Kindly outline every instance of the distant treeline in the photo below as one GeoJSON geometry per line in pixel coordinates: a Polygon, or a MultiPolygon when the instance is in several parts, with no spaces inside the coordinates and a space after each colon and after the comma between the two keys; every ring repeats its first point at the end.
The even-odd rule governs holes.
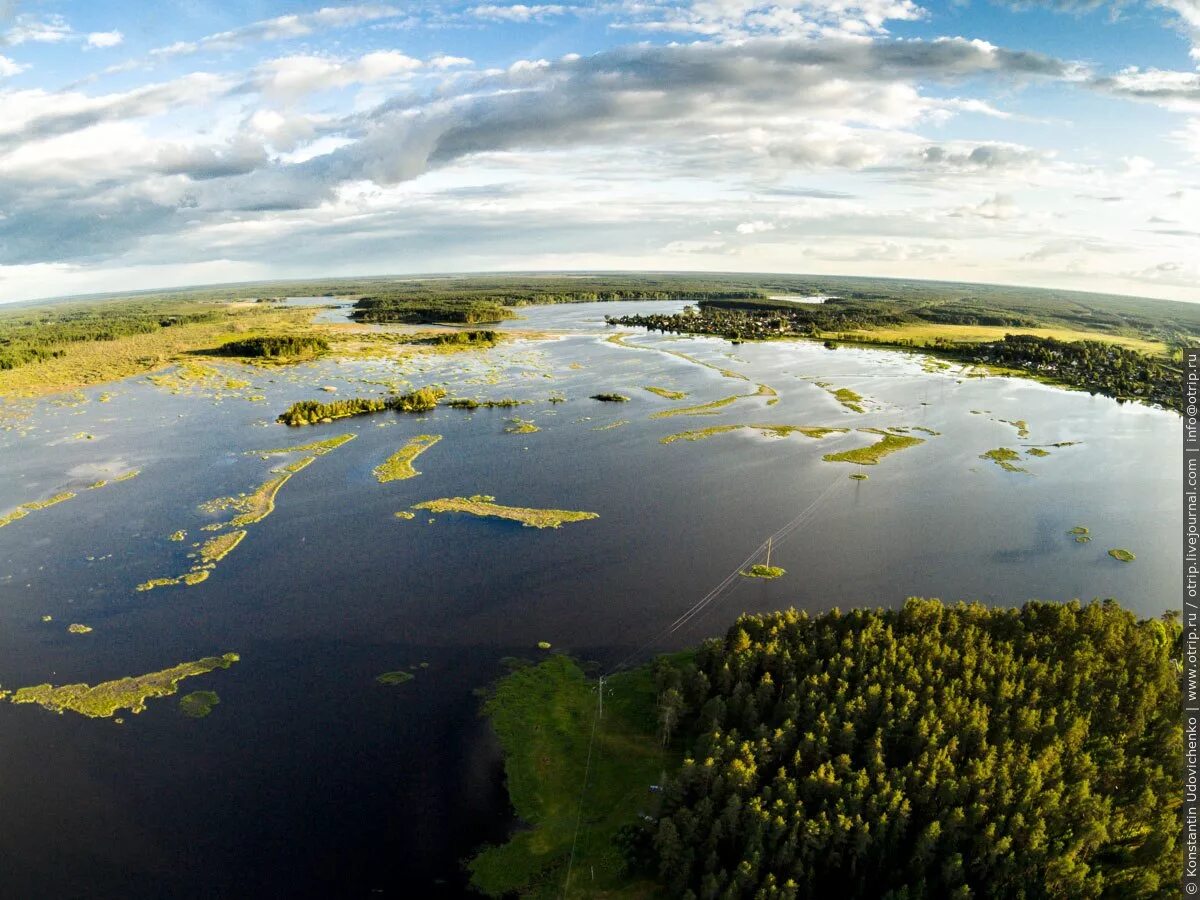
{"type": "Polygon", "coordinates": [[[267,336],[248,338],[227,342],[215,351],[217,355],[273,359],[311,355],[328,351],[330,344],[321,336],[267,336]]]}
{"type": "Polygon", "coordinates": [[[310,425],[332,420],[392,410],[400,412],[425,412],[434,409],[446,393],[442,388],[424,387],[415,391],[384,398],[350,398],[328,402],[313,400],[299,401],[280,414],[277,421],[290,426],[310,425]]]}
{"type": "Polygon", "coordinates": [[[1174,897],[1183,861],[1178,815],[1183,783],[1180,698],[1181,630],[1176,618],[1140,621],[1113,602],[1080,605],[1031,602],[1018,610],[910,599],[902,610],[854,610],[811,617],[794,611],[741,617],[724,639],[705,643],[690,663],[663,658],[655,666],[660,734],[665,745],[682,739],[687,758],[662,789],[662,810],[626,828],[620,841],[634,874],[659,878],[667,897],[696,898],[873,898],[1174,897]]]}
{"type": "Polygon", "coordinates": [[[379,277],[221,285],[74,300],[15,304],[0,316],[0,370],[65,354],[73,343],[113,339],[189,322],[218,320],[227,313],[218,303],[294,296],[334,296],[361,299],[353,315],[362,322],[487,324],[511,317],[511,306],[602,300],[679,300],[702,303],[708,315],[727,314],[718,332],[750,338],[760,329],[770,335],[772,327],[762,316],[786,317],[789,329],[833,332],[904,322],[996,325],[1004,327],[1050,326],[1139,336],[1161,341],[1174,350],[1193,345],[1200,334],[1200,304],[1030,288],[873,278],[762,274],[647,273],[643,274],[521,274],[413,278],[379,277]],[[774,295],[832,297],[825,304],[797,304],[769,299],[774,295]]]}
{"type": "Polygon", "coordinates": [[[986,363],[1004,366],[1119,399],[1153,403],[1179,411],[1182,403],[1181,370],[1172,362],[1111,343],[1088,340],[1070,342],[1030,335],[1006,335],[1002,341],[972,342],[936,338],[920,346],[905,338],[889,340],[885,334],[869,337],[853,334],[856,330],[903,325],[936,319],[921,317],[936,314],[944,324],[1034,327],[1044,323],[996,314],[987,315],[959,306],[902,310],[895,305],[831,300],[823,304],[788,304],[770,300],[746,302],[711,301],[700,304],[700,309],[681,313],[607,317],[608,324],[633,325],[670,333],[719,335],[735,341],[790,336],[821,337],[834,333],[845,342],[926,349],[967,362],[986,363]]]}

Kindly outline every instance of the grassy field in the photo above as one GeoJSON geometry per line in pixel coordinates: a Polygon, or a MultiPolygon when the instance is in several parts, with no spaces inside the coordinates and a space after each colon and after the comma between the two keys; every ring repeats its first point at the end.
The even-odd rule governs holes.
{"type": "Polygon", "coordinates": [[[279,309],[261,304],[228,304],[224,318],[219,321],[183,324],[148,333],[122,336],[112,340],[82,341],[65,345],[66,355],[0,372],[0,397],[30,397],[98,384],[153,371],[208,350],[214,350],[227,341],[261,335],[301,334],[311,332],[312,309],[279,309]]]}
{"type": "MultiPolygon", "coordinates": [[[[1091,340],[1116,344],[1151,355],[1167,355],[1168,349],[1164,343],[1137,337],[1099,332],[1052,327],[1032,327],[965,325],[930,323],[916,323],[896,326],[862,329],[844,333],[845,337],[876,342],[893,342],[906,341],[918,346],[929,346],[939,339],[960,342],[979,343],[1000,340],[1007,334],[1026,334],[1065,341],[1091,340]]],[[[836,338],[840,335],[830,334],[822,337],[836,338]]]]}
{"type": "Polygon", "coordinates": [[[656,796],[648,788],[662,782],[664,772],[678,767],[678,755],[661,747],[657,732],[655,687],[649,670],[640,669],[605,680],[604,715],[597,723],[587,786],[580,806],[589,741],[597,713],[596,684],[568,657],[557,654],[539,665],[518,669],[501,681],[485,708],[504,749],[508,791],[517,815],[528,825],[504,845],[487,848],[469,863],[473,886],[493,897],[513,893],[526,897],[634,898],[655,896],[653,884],[630,883],[612,838],[620,827],[655,809],[656,796]],[[567,864],[573,841],[576,847],[569,888],[563,893],[567,864]]]}

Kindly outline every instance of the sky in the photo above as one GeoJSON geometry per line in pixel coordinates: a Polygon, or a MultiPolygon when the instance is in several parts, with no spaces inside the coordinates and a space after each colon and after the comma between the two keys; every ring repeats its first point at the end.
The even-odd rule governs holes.
{"type": "Polygon", "coordinates": [[[274,278],[513,270],[696,270],[864,275],[1017,284],[1200,301],[1200,0],[777,0],[655,0],[348,3],[0,0],[0,302],[44,296],[274,278]]]}

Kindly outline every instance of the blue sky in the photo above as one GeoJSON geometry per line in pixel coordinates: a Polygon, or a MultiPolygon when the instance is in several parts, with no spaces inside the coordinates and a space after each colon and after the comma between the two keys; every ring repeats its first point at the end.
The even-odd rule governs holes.
{"type": "Polygon", "coordinates": [[[1200,0],[1024,0],[781,0],[612,0],[602,3],[405,3],[164,2],[153,4],[0,0],[0,300],[220,281],[352,274],[549,269],[642,269],[803,272],[971,280],[1200,300],[1200,0]]]}

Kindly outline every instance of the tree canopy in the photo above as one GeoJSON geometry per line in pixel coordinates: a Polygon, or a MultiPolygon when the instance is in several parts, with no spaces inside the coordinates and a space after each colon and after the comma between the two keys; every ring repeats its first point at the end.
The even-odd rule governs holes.
{"type": "Polygon", "coordinates": [[[795,611],[740,618],[723,640],[709,641],[686,666],[661,662],[656,668],[660,728],[665,741],[684,734],[688,757],[664,790],[660,817],[628,828],[622,839],[632,864],[656,873],[670,896],[692,898],[861,898],[990,897],[1139,898],[1175,896],[1182,865],[1178,803],[1182,794],[1182,733],[1179,684],[1180,628],[1173,619],[1140,621],[1115,603],[1029,603],[1017,610],[913,599],[900,610],[857,610],[811,617],[795,611]]]}

